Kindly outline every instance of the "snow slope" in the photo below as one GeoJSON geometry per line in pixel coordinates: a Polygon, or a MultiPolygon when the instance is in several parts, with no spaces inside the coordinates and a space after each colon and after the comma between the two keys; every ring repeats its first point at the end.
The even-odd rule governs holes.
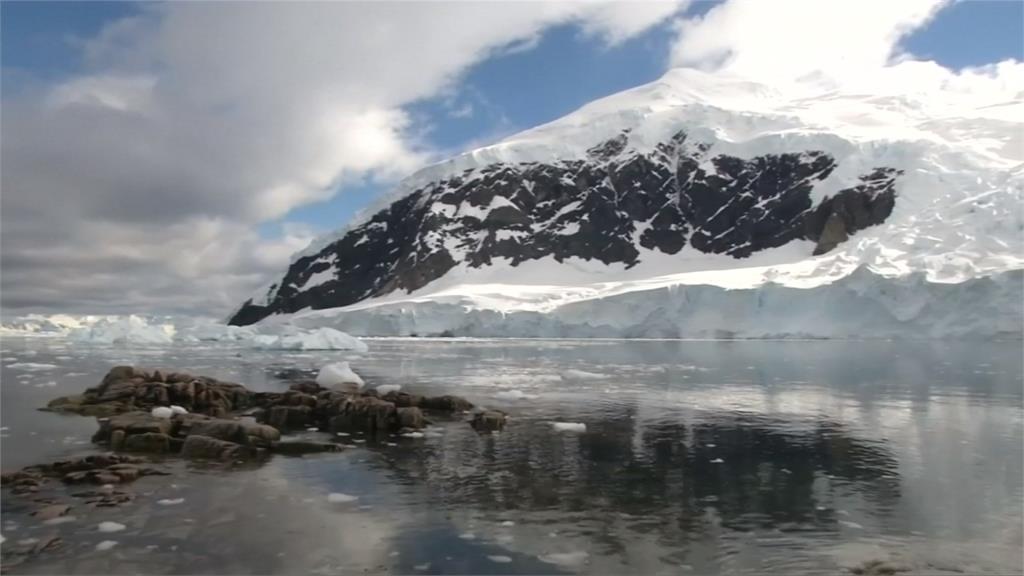
{"type": "MultiPolygon", "coordinates": [[[[980,253],[996,252],[1010,261],[980,267],[979,272],[1023,265],[1021,204],[1024,175],[1024,87],[1009,87],[1006,93],[978,95],[952,91],[934,93],[844,94],[812,83],[769,86],[726,75],[681,68],[671,70],[658,81],[592,102],[565,117],[421,170],[401,182],[396,189],[335,232],[319,238],[293,257],[293,261],[314,255],[394,201],[432,182],[490,165],[584,159],[591,148],[628,130],[631,151],[647,152],[683,129],[695,140],[711,144],[706,156],[718,154],[746,157],[772,153],[799,153],[811,149],[824,151],[840,159],[839,168],[813,190],[818,199],[855,184],[859,176],[880,165],[904,169],[909,181],[901,183],[894,221],[902,231],[941,227],[945,233],[925,237],[943,242],[942,253],[954,248],[966,250],[968,246],[950,246],[948,240],[981,241],[980,253]],[[976,227],[980,223],[1000,226],[994,231],[976,227]],[[959,223],[976,206],[980,213],[959,223]],[[984,241],[991,234],[994,246],[984,241]]],[[[690,267],[665,272],[690,271],[690,267]]],[[[899,66],[918,66],[910,61],[899,66]]]]}
{"type": "MultiPolygon", "coordinates": [[[[770,87],[733,77],[677,68],[656,82],[590,103],[566,117],[427,168],[405,179],[392,193],[337,232],[319,239],[294,257],[293,266],[315,256],[319,263],[304,285],[315,285],[339,270],[325,267],[331,246],[366,224],[381,210],[419,190],[457,176],[471,183],[495,167],[587,161],[595,147],[628,133],[626,148],[610,152],[619,158],[653,153],[682,131],[704,159],[701,169],[714,173],[716,156],[747,158],[820,151],[836,160],[836,167],[810,193],[816,203],[854,185],[878,166],[899,170],[894,208],[883,224],[864,228],[823,256],[810,256],[815,243],[800,239],[741,258],[695,250],[690,244],[675,253],[639,247],[636,262],[607,264],[591,259],[546,257],[516,262],[498,256],[483,264],[466,261],[465,246],[442,237],[426,240],[454,255],[456,266],[411,293],[401,288],[342,307],[269,316],[262,324],[292,324],[303,327],[333,326],[361,335],[455,334],[473,336],[929,338],[960,337],[1021,337],[1024,254],[1024,93],[1021,86],[1006,86],[1002,93],[973,94],[954,89],[925,93],[906,92],[895,82],[889,93],[842,93],[810,81],[770,87]]],[[[449,219],[467,216],[483,221],[507,200],[494,196],[485,206],[432,204],[429,212],[449,219]]],[[[580,222],[563,220],[577,206],[569,205],[540,227],[559,226],[559,233],[575,234],[580,222]]],[[[498,241],[542,232],[510,226],[496,231],[498,241]]],[[[282,290],[277,284],[260,291],[258,305],[265,305],[282,290]]],[[[532,193],[533,181],[520,184],[532,193]]]]}

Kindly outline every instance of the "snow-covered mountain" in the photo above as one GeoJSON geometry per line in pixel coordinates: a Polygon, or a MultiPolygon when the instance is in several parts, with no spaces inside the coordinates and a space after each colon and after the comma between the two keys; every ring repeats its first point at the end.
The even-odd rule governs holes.
{"type": "Polygon", "coordinates": [[[731,77],[678,68],[651,84],[598,100],[559,120],[426,168],[404,180],[388,198],[340,231],[319,240],[297,256],[282,278],[243,304],[229,321],[240,326],[263,321],[336,326],[358,334],[387,335],[446,333],[485,336],[809,336],[832,337],[925,336],[1020,336],[1024,239],[1021,98],[990,102],[965,94],[850,94],[803,84],[771,87],[731,77]]]}

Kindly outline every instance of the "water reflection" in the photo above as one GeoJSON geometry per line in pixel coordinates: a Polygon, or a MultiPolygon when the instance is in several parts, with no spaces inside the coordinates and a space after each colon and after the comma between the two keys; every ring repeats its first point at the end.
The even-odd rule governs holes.
{"type": "MultiPolygon", "coordinates": [[[[694,573],[835,572],[872,558],[890,559],[929,573],[955,569],[972,573],[1020,572],[1023,433],[1019,344],[765,343],[670,342],[374,341],[368,355],[175,349],[161,351],[25,349],[13,353],[60,366],[47,376],[3,368],[4,469],[24,459],[53,459],[76,445],[48,444],[55,433],[74,442],[92,433],[92,422],[31,411],[49,397],[89,387],[114,362],[190,368],[261,389],[280,389],[277,371],[313,369],[326,361],[349,359],[371,384],[398,383],[410,390],[461,393],[482,404],[507,410],[513,418],[504,433],[480,436],[461,421],[439,421],[428,438],[372,438],[339,455],[274,459],[259,467],[228,472],[183,464],[172,485],[145,479],[138,484],[139,502],[105,516],[127,525],[113,553],[97,553],[94,525],[53,526],[68,544],[59,554],[17,567],[19,572],[103,573],[384,573],[694,573]],[[585,422],[585,434],[555,432],[551,421],[585,422]],[[360,497],[351,505],[330,505],[325,497],[335,491],[360,497]],[[185,503],[173,510],[154,504],[159,498],[185,497],[185,503]],[[52,389],[34,387],[44,377],[58,381],[52,389]]],[[[5,498],[4,519],[22,524],[4,537],[27,538],[42,532],[5,498]]]]}

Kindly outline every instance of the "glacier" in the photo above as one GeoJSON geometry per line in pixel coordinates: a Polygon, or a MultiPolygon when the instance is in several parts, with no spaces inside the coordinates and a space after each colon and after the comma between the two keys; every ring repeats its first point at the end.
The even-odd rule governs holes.
{"type": "MultiPolygon", "coordinates": [[[[878,166],[898,170],[895,206],[883,223],[860,229],[825,254],[814,254],[815,242],[800,238],[741,257],[699,251],[689,244],[674,253],[637,245],[634,261],[610,262],[560,255],[512,260],[499,254],[475,262],[465,245],[431,230],[421,242],[452,255],[455,265],[421,287],[374,292],[353,303],[332,307],[319,296],[304,299],[319,305],[285,313],[278,309],[255,326],[331,327],[359,336],[415,336],[615,338],[1022,338],[1024,278],[1024,104],[1013,86],[985,95],[953,90],[914,94],[898,83],[872,94],[843,92],[811,81],[769,86],[742,78],[677,68],[653,83],[597,100],[565,117],[417,171],[346,226],[317,240],[293,257],[289,277],[301,279],[289,288],[279,281],[259,290],[247,304],[267,307],[284,292],[332,294],[331,282],[341,274],[334,246],[352,232],[387,225],[373,216],[397,201],[455,178],[470,183],[496,168],[589,161],[596,147],[627,135],[626,147],[610,149],[617,157],[653,153],[682,130],[706,160],[700,169],[714,172],[716,154],[745,159],[815,150],[836,160],[835,168],[813,186],[810,197],[817,203],[853,186],[878,166]]],[[[578,233],[578,221],[561,222],[577,206],[569,204],[547,222],[489,230],[497,242],[513,241],[544,230],[567,235],[578,233]]],[[[477,204],[428,206],[429,217],[486,220],[499,211],[516,208],[502,195],[477,204]]],[[[511,184],[532,192],[533,181],[511,184]]],[[[633,234],[635,243],[647,224],[642,222],[633,234]]]]}
{"type": "Polygon", "coordinates": [[[369,351],[366,343],[342,331],[329,327],[316,327],[305,329],[285,324],[250,327],[230,326],[209,318],[139,315],[82,315],[60,314],[50,315],[30,314],[0,320],[0,339],[17,338],[54,338],[85,345],[122,345],[148,347],[158,347],[176,344],[207,344],[266,350],[299,351],[330,350],[345,350],[361,354],[369,351]]]}

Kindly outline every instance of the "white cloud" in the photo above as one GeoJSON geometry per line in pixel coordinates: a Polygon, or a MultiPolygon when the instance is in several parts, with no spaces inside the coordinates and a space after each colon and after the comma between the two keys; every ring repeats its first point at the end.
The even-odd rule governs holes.
{"type": "Polygon", "coordinates": [[[687,0],[680,2],[661,0],[634,0],[622,2],[598,2],[597,5],[583,22],[584,31],[602,38],[610,45],[618,44],[649,28],[654,23],[659,22],[685,10],[691,2],[687,0]]]}
{"type": "Polygon", "coordinates": [[[302,236],[263,240],[253,231],[257,223],[280,218],[298,206],[327,198],[350,180],[398,178],[432,158],[405,109],[409,104],[449,91],[470,66],[516,46],[523,50],[550,26],[572,23],[610,43],[621,42],[669,16],[682,2],[618,5],[601,2],[365,2],[283,3],[178,2],[142,5],[141,14],[112,23],[81,45],[86,68],[44,92],[4,99],[2,245],[4,306],[140,309],[143,304],[157,308],[206,309],[243,297],[266,274],[277,273],[302,236]]]}
{"type": "Polygon", "coordinates": [[[771,2],[757,0],[728,0],[700,16],[682,20],[677,24],[678,38],[672,50],[671,59],[674,64],[720,70],[759,80],[776,81],[795,78],[814,72],[853,75],[875,70],[887,64],[896,53],[898,42],[904,35],[924,24],[941,9],[945,2],[932,0],[903,0],[896,2],[885,0],[844,1],[790,0],[771,2]]]}
{"type": "Polygon", "coordinates": [[[755,0],[728,0],[702,15],[677,20],[675,27],[677,35],[671,50],[671,63],[676,66],[690,66],[722,74],[731,74],[811,95],[837,90],[848,92],[890,96],[919,95],[924,119],[950,113],[1012,121],[1019,117],[1020,105],[1010,105],[1024,99],[1024,63],[1012,60],[953,71],[933,61],[921,61],[902,50],[900,42],[912,32],[926,25],[939,11],[951,3],[947,0],[903,0],[895,3],[885,0],[842,1],[788,0],[774,2],[755,0]]]}

